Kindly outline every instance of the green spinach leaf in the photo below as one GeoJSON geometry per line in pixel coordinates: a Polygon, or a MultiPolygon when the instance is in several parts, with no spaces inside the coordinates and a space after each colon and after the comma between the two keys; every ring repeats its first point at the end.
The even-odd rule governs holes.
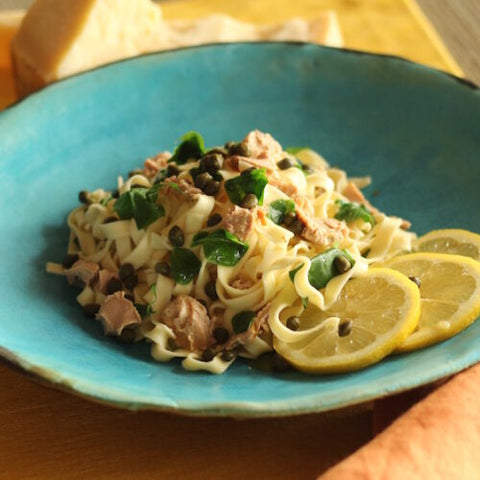
{"type": "Polygon", "coordinates": [[[198,159],[204,154],[205,150],[204,140],[202,136],[196,132],[192,131],[187,133],[181,137],[181,142],[176,148],[173,155],[169,161],[174,162],[180,165],[186,163],[190,159],[198,159]]]}
{"type": "Polygon", "coordinates": [[[141,187],[139,188],[134,188],[120,196],[115,203],[114,207],[114,211],[118,213],[120,219],[127,219],[134,218],[138,229],[146,228],[149,225],[165,214],[165,210],[162,206],[155,203],[156,195],[152,197],[151,189],[141,187]]]}
{"type": "Polygon", "coordinates": [[[289,199],[287,200],[281,199],[272,202],[269,206],[269,216],[273,222],[279,225],[283,223],[284,219],[287,214],[295,212],[295,203],[289,199]]]}
{"type": "Polygon", "coordinates": [[[253,168],[255,169],[250,169],[243,172],[238,176],[226,181],[225,184],[225,189],[232,203],[239,205],[247,194],[253,194],[257,197],[259,206],[263,204],[263,198],[265,186],[268,184],[268,180],[265,168],[253,168]]]}
{"type": "Polygon", "coordinates": [[[243,311],[233,316],[232,321],[232,326],[234,333],[239,334],[247,331],[250,327],[256,317],[256,313],[253,311],[243,311]]]}
{"type": "Polygon", "coordinates": [[[224,266],[235,266],[248,249],[248,245],[240,240],[234,235],[223,229],[219,229],[210,233],[202,231],[196,234],[193,239],[192,247],[202,245],[205,256],[210,262],[224,266]]]}
{"type": "Polygon", "coordinates": [[[178,247],[173,249],[170,255],[171,271],[172,277],[177,284],[186,285],[193,281],[200,271],[201,263],[197,256],[190,250],[185,248],[178,247]]]}
{"type": "Polygon", "coordinates": [[[339,220],[343,220],[348,223],[352,222],[358,219],[362,219],[364,222],[369,223],[373,226],[375,224],[375,220],[373,216],[367,209],[364,205],[352,202],[345,202],[341,200],[337,200],[335,203],[340,206],[339,210],[335,216],[335,218],[339,220]]]}
{"type": "MultiPolygon", "coordinates": [[[[332,248],[311,258],[311,265],[308,274],[308,278],[309,282],[314,288],[319,289],[324,288],[332,278],[340,274],[335,264],[336,257],[345,257],[352,267],[354,265],[355,261],[346,250],[342,250],[337,248],[332,248]]],[[[290,279],[294,282],[295,275],[303,265],[302,265],[289,272],[290,279]]]]}

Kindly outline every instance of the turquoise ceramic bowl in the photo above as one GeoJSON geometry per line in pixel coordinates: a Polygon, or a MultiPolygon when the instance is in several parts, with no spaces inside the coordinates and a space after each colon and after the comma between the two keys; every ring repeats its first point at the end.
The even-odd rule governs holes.
{"type": "Polygon", "coordinates": [[[0,114],[1,194],[0,346],[3,356],[26,370],[80,394],[109,403],[134,409],[153,408],[193,414],[224,415],[280,415],[322,411],[349,405],[408,389],[460,371],[480,360],[480,321],[448,342],[406,355],[394,356],[360,372],[331,376],[310,376],[300,373],[268,374],[238,362],[222,376],[184,372],[177,363],[159,364],[150,359],[147,345],[123,346],[102,335],[97,322],[85,319],[74,299],[75,292],[60,278],[44,273],[46,260],[62,261],[67,243],[66,215],[77,203],[78,190],[114,186],[116,177],[141,164],[146,157],[171,146],[179,136],[190,129],[202,132],[210,146],[241,137],[254,128],[269,132],[284,145],[309,145],[354,176],[369,174],[374,178],[372,189],[381,191],[375,202],[380,209],[410,219],[416,232],[423,233],[434,228],[459,227],[480,231],[479,187],[480,169],[480,93],[474,86],[443,73],[399,59],[301,44],[265,44],[209,46],[149,55],[101,68],[51,86],[0,114]]]}

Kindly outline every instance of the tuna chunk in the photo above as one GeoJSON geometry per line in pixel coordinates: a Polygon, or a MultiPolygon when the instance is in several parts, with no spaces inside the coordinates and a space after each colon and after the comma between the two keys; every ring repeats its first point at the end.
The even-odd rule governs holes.
{"type": "Polygon", "coordinates": [[[345,223],[332,218],[324,220],[316,220],[311,218],[306,215],[299,209],[297,209],[297,216],[304,226],[301,236],[305,239],[317,245],[324,246],[324,247],[332,245],[333,243],[340,242],[348,235],[348,228],[345,223]]]}
{"type": "Polygon", "coordinates": [[[284,153],[279,143],[275,141],[271,135],[255,130],[248,134],[242,142],[248,147],[249,153],[248,157],[233,155],[225,160],[224,168],[230,169],[236,171],[241,171],[249,167],[266,168],[270,173],[276,170],[276,162],[283,157],[284,153]]]}
{"type": "Polygon", "coordinates": [[[180,179],[177,177],[170,177],[166,178],[164,182],[166,186],[166,193],[172,195],[182,196],[183,199],[192,200],[196,200],[199,195],[203,193],[201,190],[182,179],[180,179]],[[173,184],[177,186],[169,186],[169,184],[173,184]]]}
{"type": "Polygon", "coordinates": [[[266,158],[260,159],[240,156],[238,155],[233,155],[233,156],[226,158],[224,162],[224,168],[227,169],[240,172],[248,169],[253,167],[258,168],[265,168],[269,173],[273,172],[275,167],[275,163],[271,161],[271,159],[266,158]]]}
{"type": "Polygon", "coordinates": [[[253,229],[254,219],[254,215],[251,210],[235,206],[224,217],[221,226],[231,233],[233,234],[243,241],[249,236],[253,229]]]}
{"type": "Polygon", "coordinates": [[[178,297],[167,305],[161,314],[160,321],[172,329],[175,335],[178,346],[190,351],[202,351],[212,345],[213,341],[213,322],[210,318],[205,307],[195,299],[187,295],[183,295],[178,297]]]}
{"type": "Polygon", "coordinates": [[[148,178],[153,178],[161,170],[165,169],[168,165],[168,161],[171,157],[171,154],[168,152],[161,152],[152,158],[148,158],[144,163],[144,167],[141,173],[148,178]]]}
{"type": "Polygon", "coordinates": [[[65,271],[66,277],[69,284],[78,287],[83,288],[94,283],[98,277],[99,273],[99,267],[97,263],[80,259],[73,264],[70,268],[65,271]]]}
{"type": "Polygon", "coordinates": [[[277,178],[272,177],[269,177],[269,184],[277,188],[284,193],[290,197],[295,197],[298,195],[299,191],[298,192],[298,187],[291,183],[282,181],[277,178]]]}
{"type": "Polygon", "coordinates": [[[257,130],[254,130],[247,135],[243,141],[248,146],[250,153],[250,157],[260,159],[269,159],[274,162],[284,154],[281,146],[270,134],[261,132],[257,130]]]}
{"type": "Polygon", "coordinates": [[[99,311],[95,317],[102,322],[104,330],[107,335],[119,335],[125,327],[141,323],[141,318],[137,310],[131,301],[125,298],[125,293],[122,291],[118,291],[113,294],[107,296],[101,305],[99,311]]]}
{"type": "Polygon", "coordinates": [[[118,274],[112,272],[106,269],[100,269],[98,277],[98,281],[96,282],[95,289],[99,291],[104,294],[108,293],[107,292],[107,287],[109,283],[112,279],[119,279],[118,274]]]}

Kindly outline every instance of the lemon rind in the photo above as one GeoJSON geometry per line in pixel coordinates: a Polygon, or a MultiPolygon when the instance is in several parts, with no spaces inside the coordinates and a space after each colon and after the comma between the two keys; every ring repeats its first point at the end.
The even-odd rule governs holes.
{"type": "Polygon", "coordinates": [[[477,301],[473,303],[471,307],[459,320],[455,321],[448,331],[443,331],[433,328],[429,328],[422,331],[416,332],[407,338],[405,342],[397,347],[396,352],[400,353],[404,353],[427,347],[447,340],[458,334],[472,324],[480,316],[480,262],[469,257],[453,254],[426,252],[418,252],[395,257],[388,261],[387,265],[393,267],[397,264],[403,261],[422,260],[433,260],[449,262],[462,265],[466,268],[470,269],[469,273],[476,279],[477,287],[475,291],[472,295],[473,298],[477,297],[477,301]]]}

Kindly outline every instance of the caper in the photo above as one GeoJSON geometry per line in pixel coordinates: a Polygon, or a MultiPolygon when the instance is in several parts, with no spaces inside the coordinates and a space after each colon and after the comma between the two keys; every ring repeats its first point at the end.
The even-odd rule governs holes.
{"type": "Polygon", "coordinates": [[[219,191],[220,187],[220,182],[215,180],[211,180],[206,183],[206,184],[203,189],[203,192],[207,195],[212,196],[216,195],[219,191]]]}
{"type": "Polygon", "coordinates": [[[217,300],[218,299],[218,295],[216,289],[216,283],[215,281],[211,281],[207,283],[206,284],[204,289],[207,296],[213,300],[217,300]]]}
{"type": "Polygon", "coordinates": [[[179,226],[175,225],[169,230],[168,236],[169,240],[174,247],[181,247],[184,243],[184,235],[183,231],[179,226]]]}
{"type": "Polygon", "coordinates": [[[216,355],[213,349],[209,348],[208,348],[202,352],[202,361],[206,362],[210,362],[215,356],[216,355]]]}
{"type": "Polygon", "coordinates": [[[100,308],[100,305],[96,303],[91,303],[83,306],[83,309],[86,315],[91,318],[95,317],[95,316],[98,312],[100,308]]]}
{"type": "Polygon", "coordinates": [[[78,197],[78,198],[81,203],[88,204],[89,202],[89,192],[83,190],[79,192],[78,197]]]}
{"type": "Polygon", "coordinates": [[[314,170],[313,169],[310,165],[304,164],[302,164],[301,167],[302,171],[306,174],[310,174],[313,173],[314,170]]]}
{"type": "Polygon", "coordinates": [[[171,273],[171,269],[169,264],[166,262],[158,262],[155,266],[155,270],[157,273],[167,277],[169,277],[171,273]]]}
{"type": "Polygon", "coordinates": [[[409,276],[408,278],[416,284],[419,289],[421,286],[421,281],[419,277],[415,276],[409,276]]]}
{"type": "Polygon", "coordinates": [[[225,350],[227,351],[223,351],[220,357],[222,361],[229,362],[233,360],[236,356],[235,352],[231,350],[225,350]]]}
{"type": "Polygon", "coordinates": [[[212,181],[212,177],[209,172],[205,172],[199,174],[195,176],[194,183],[196,187],[203,190],[207,184],[208,182],[212,181]]]}
{"type": "Polygon", "coordinates": [[[170,164],[171,165],[168,165],[165,174],[166,172],[166,177],[170,177],[179,175],[180,173],[180,169],[176,166],[172,164],[170,164]]]}
{"type": "Polygon", "coordinates": [[[119,276],[122,281],[131,276],[135,274],[135,270],[134,266],[130,263],[125,263],[123,264],[122,264],[119,270],[119,276]]]}
{"type": "Polygon", "coordinates": [[[216,327],[213,331],[213,335],[218,345],[219,344],[223,344],[227,342],[230,336],[229,332],[226,328],[222,327],[216,327]]]}
{"type": "Polygon", "coordinates": [[[242,142],[238,143],[235,143],[229,147],[229,154],[232,155],[236,155],[244,157],[249,157],[251,154],[250,149],[247,144],[246,144],[242,142]]]}
{"type": "Polygon", "coordinates": [[[132,290],[136,287],[138,283],[138,278],[135,274],[128,277],[124,280],[124,285],[128,290],[132,290]]]}
{"type": "Polygon", "coordinates": [[[74,263],[78,261],[80,259],[79,258],[78,254],[67,254],[62,263],[63,267],[68,269],[72,267],[74,263]]]}
{"type": "Polygon", "coordinates": [[[305,226],[303,222],[299,219],[297,218],[289,227],[290,230],[296,235],[301,235],[304,230],[305,226]]]}
{"type": "Polygon", "coordinates": [[[135,341],[136,335],[135,330],[131,328],[124,328],[116,339],[122,343],[129,344],[133,343],[135,341]]]}
{"type": "Polygon", "coordinates": [[[214,172],[222,168],[223,164],[223,156],[217,153],[209,154],[202,157],[199,164],[201,172],[214,172]]]}
{"type": "Polygon", "coordinates": [[[283,222],[287,227],[291,226],[295,221],[297,218],[296,214],[294,212],[290,212],[285,215],[283,222]]]}
{"type": "Polygon", "coordinates": [[[86,287],[86,283],[81,277],[77,276],[75,276],[71,285],[75,288],[81,289],[82,290],[86,287]]]}
{"type": "Polygon", "coordinates": [[[248,193],[250,194],[245,195],[241,202],[240,201],[240,205],[242,208],[251,209],[255,208],[258,204],[258,200],[255,194],[254,194],[248,193]]]}
{"type": "Polygon", "coordinates": [[[211,227],[215,225],[216,225],[222,221],[222,216],[218,213],[214,213],[216,214],[213,214],[208,218],[206,222],[206,226],[211,227]]]}
{"type": "Polygon", "coordinates": [[[353,322],[350,320],[346,320],[348,321],[341,322],[338,326],[338,335],[341,337],[347,336],[351,333],[352,329],[353,322]]]}
{"type": "Polygon", "coordinates": [[[257,170],[257,168],[255,167],[250,167],[246,169],[241,172],[241,175],[244,176],[248,175],[249,174],[255,170],[257,170]]]}
{"type": "Polygon", "coordinates": [[[206,152],[206,155],[213,154],[218,154],[222,156],[223,157],[227,155],[227,149],[223,147],[214,147],[206,152]]]}
{"type": "Polygon", "coordinates": [[[119,279],[115,278],[112,278],[107,284],[106,289],[107,295],[110,295],[118,291],[122,291],[122,283],[119,279]]]}
{"type": "Polygon", "coordinates": [[[300,318],[297,316],[292,316],[287,319],[286,324],[287,328],[293,331],[297,331],[299,329],[300,325],[300,318]]]}
{"type": "Polygon", "coordinates": [[[110,216],[106,218],[103,222],[105,224],[111,223],[119,220],[117,219],[119,218],[112,216],[110,216]]]}
{"type": "Polygon", "coordinates": [[[119,198],[120,194],[119,190],[117,189],[112,193],[112,197],[115,198],[119,198]]]}
{"type": "Polygon", "coordinates": [[[174,338],[170,337],[169,337],[167,341],[167,347],[170,351],[174,351],[178,349],[179,348],[174,338]]]}
{"type": "Polygon", "coordinates": [[[135,299],[133,294],[126,293],[125,295],[125,299],[127,299],[129,301],[134,304],[135,303],[135,299]]]}
{"type": "Polygon", "coordinates": [[[338,273],[341,274],[345,273],[350,270],[352,266],[349,260],[343,255],[338,255],[334,260],[334,265],[338,273]]]}
{"type": "Polygon", "coordinates": [[[286,157],[285,157],[277,163],[278,168],[279,168],[282,170],[286,170],[291,168],[294,167],[294,163],[293,162],[290,158],[286,157]]]}

